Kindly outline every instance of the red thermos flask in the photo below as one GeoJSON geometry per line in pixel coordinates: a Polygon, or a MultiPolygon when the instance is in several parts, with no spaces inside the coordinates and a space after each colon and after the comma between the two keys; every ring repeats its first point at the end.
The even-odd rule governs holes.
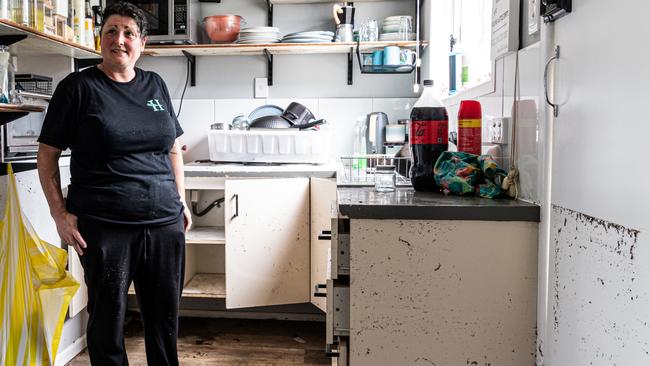
{"type": "Polygon", "coordinates": [[[481,135],[482,131],[481,126],[481,121],[482,117],[481,106],[479,102],[474,100],[463,100],[460,104],[458,115],[458,151],[481,155],[481,135]]]}

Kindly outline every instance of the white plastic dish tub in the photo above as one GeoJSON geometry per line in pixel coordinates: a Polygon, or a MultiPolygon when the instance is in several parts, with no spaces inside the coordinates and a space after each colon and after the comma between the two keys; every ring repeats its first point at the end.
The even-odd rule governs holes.
{"type": "Polygon", "coordinates": [[[332,131],[302,131],[290,129],[284,130],[251,130],[247,131],[233,130],[208,130],[209,157],[211,161],[226,162],[251,162],[323,164],[329,162],[332,139],[332,131]]]}

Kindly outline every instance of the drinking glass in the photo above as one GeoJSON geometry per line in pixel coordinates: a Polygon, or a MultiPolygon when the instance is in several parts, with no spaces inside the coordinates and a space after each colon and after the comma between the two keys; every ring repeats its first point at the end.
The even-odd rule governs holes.
{"type": "Polygon", "coordinates": [[[358,38],[360,42],[364,42],[368,41],[369,36],[368,35],[368,26],[365,22],[361,24],[361,25],[358,32],[358,38]]]}
{"type": "Polygon", "coordinates": [[[374,42],[378,41],[379,37],[379,33],[378,24],[376,20],[372,19],[367,22],[368,41],[373,42],[374,42]]]}
{"type": "Polygon", "coordinates": [[[403,16],[405,17],[400,17],[399,22],[398,33],[398,37],[400,41],[408,41],[412,30],[411,21],[411,17],[407,17],[403,16]]]}

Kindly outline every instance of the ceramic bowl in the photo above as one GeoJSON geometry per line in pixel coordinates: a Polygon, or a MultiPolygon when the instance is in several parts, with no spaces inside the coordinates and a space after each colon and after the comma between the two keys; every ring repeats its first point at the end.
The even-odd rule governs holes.
{"type": "Polygon", "coordinates": [[[203,26],[208,36],[213,43],[230,43],[236,40],[240,31],[242,21],[242,17],[237,15],[215,15],[206,17],[203,20],[203,26]]]}

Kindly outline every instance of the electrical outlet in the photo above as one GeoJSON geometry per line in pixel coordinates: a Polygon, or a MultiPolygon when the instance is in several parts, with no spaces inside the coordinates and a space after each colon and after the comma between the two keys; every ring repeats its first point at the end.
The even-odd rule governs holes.
{"type": "Polygon", "coordinates": [[[511,121],[510,117],[498,118],[500,117],[493,117],[488,120],[488,130],[489,142],[493,144],[508,144],[509,129],[510,121],[511,121]]]}
{"type": "Polygon", "coordinates": [[[267,98],[269,93],[268,88],[268,79],[266,78],[254,78],[254,97],[257,98],[267,98]]]}

